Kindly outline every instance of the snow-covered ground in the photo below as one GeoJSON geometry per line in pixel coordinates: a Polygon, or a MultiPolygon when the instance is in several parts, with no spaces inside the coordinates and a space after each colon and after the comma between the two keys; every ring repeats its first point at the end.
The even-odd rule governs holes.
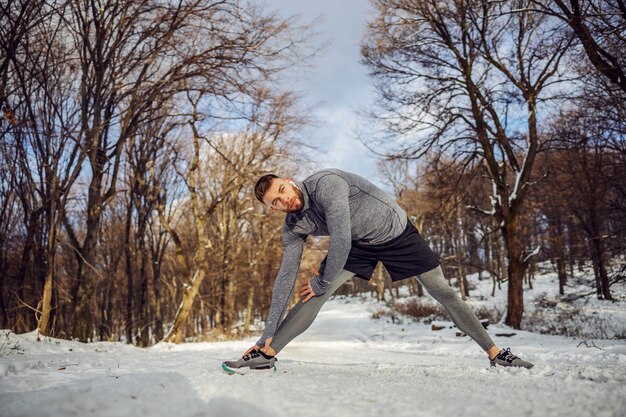
{"type": "MultiPolygon", "coordinates": [[[[581,339],[512,330],[501,324],[491,325],[488,330],[497,344],[536,364],[533,369],[490,368],[486,357],[478,346],[468,338],[456,336],[456,329],[448,328],[436,332],[428,325],[406,319],[394,324],[385,318],[372,320],[372,314],[385,306],[381,303],[362,298],[335,298],[328,302],[309,331],[293,342],[280,354],[277,372],[261,371],[243,376],[224,374],[219,367],[223,360],[236,358],[257,339],[251,338],[243,341],[181,344],[161,344],[145,349],[118,343],[103,342],[90,344],[47,338],[38,342],[36,333],[18,335],[4,331],[0,333],[0,416],[177,416],[255,417],[274,416],[492,416],[496,417],[535,416],[626,416],[626,341],[622,339],[581,339]],[[512,337],[497,337],[499,332],[516,334],[512,337]]],[[[588,298],[587,304],[601,317],[605,313],[610,327],[623,332],[626,293],[617,288],[618,303],[598,302],[588,298]]],[[[559,304],[553,275],[547,274],[536,278],[534,290],[527,293],[527,297],[548,298],[559,304]]],[[[495,303],[504,295],[504,290],[494,299],[480,296],[489,293],[489,281],[476,282],[472,305],[495,303]]],[[[536,309],[532,298],[527,298],[527,306],[536,309]]]]}

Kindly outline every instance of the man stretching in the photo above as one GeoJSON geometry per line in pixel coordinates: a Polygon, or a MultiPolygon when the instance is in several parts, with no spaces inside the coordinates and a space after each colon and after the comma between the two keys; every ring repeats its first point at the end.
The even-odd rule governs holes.
{"type": "Polygon", "coordinates": [[[448,284],[436,257],[404,212],[394,200],[373,184],[360,176],[337,169],[325,169],[300,182],[270,174],[260,178],[255,185],[255,196],[274,211],[287,213],[282,234],[284,249],[283,259],[274,285],[270,310],[262,337],[237,360],[222,363],[225,370],[236,368],[269,369],[274,367],[275,357],[289,342],[309,327],[324,303],[341,285],[354,276],[369,280],[378,262],[382,262],[394,282],[415,276],[431,295],[444,306],[456,326],[479,344],[489,357],[491,365],[512,366],[531,368],[533,364],[522,360],[511,353],[510,349],[502,350],[495,345],[475,315],[448,284]],[[307,235],[331,237],[327,256],[320,266],[320,273],[302,286],[298,293],[300,300],[283,319],[293,292],[307,235]]]}

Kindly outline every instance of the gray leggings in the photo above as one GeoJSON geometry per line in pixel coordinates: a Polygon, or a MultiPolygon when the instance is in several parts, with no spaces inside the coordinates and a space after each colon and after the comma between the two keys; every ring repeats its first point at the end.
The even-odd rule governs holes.
{"type": "MultiPolygon", "coordinates": [[[[495,345],[478,319],[465,302],[461,300],[445,279],[441,267],[440,266],[416,277],[432,297],[443,305],[458,328],[469,336],[486,351],[495,345]]],[[[333,280],[330,287],[324,294],[312,298],[306,303],[298,302],[289,312],[280,325],[271,343],[271,347],[278,353],[292,340],[306,330],[312,323],[326,300],[344,283],[355,275],[351,272],[344,270],[333,280]]]]}

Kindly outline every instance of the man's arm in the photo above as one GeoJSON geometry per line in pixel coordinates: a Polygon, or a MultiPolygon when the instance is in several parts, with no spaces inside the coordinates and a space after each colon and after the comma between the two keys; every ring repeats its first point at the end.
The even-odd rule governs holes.
{"type": "Polygon", "coordinates": [[[329,175],[321,179],[316,193],[318,201],[323,208],[330,237],[330,242],[326,260],[326,266],[323,273],[310,281],[310,286],[316,296],[326,292],[331,283],[343,268],[348,258],[352,246],[351,231],[351,221],[349,205],[349,198],[350,186],[344,179],[337,175],[329,175]]]}
{"type": "Polygon", "coordinates": [[[267,338],[274,336],[280,323],[284,317],[289,301],[293,295],[293,291],[299,268],[306,237],[294,234],[285,227],[282,236],[284,247],[284,252],[280,268],[274,284],[270,309],[266,323],[265,329],[261,338],[255,345],[263,347],[267,338]]]}

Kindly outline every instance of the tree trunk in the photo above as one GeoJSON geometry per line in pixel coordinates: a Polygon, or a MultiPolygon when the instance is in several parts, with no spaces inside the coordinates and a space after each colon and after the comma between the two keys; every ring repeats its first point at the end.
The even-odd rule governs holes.
{"type": "MultiPolygon", "coordinates": [[[[605,227],[604,222],[600,215],[596,206],[597,200],[593,199],[590,203],[591,249],[592,260],[597,278],[597,286],[598,298],[609,300],[613,300],[613,299],[610,293],[608,276],[605,263],[605,250],[603,246],[602,237],[605,227]]],[[[598,160],[596,157],[596,165],[598,165],[598,160]]]]}
{"type": "Polygon", "coordinates": [[[248,293],[246,307],[246,313],[244,321],[243,334],[246,335],[249,333],[249,328],[252,321],[253,316],[254,312],[254,286],[252,286],[248,289],[248,293]]]}
{"type": "Polygon", "coordinates": [[[459,286],[459,290],[461,295],[462,300],[466,300],[468,295],[469,295],[469,291],[467,287],[467,281],[465,275],[465,269],[461,262],[457,262],[457,281],[459,286]]]}
{"type": "Polygon", "coordinates": [[[49,335],[48,328],[51,312],[51,305],[52,297],[54,272],[56,268],[56,243],[58,227],[56,217],[56,204],[53,196],[49,209],[49,224],[48,241],[46,255],[46,272],[42,298],[41,305],[41,317],[38,324],[38,332],[44,335],[49,335]]]}
{"type": "MultiPolygon", "coordinates": [[[[17,276],[18,286],[18,295],[21,300],[28,301],[26,290],[32,285],[29,283],[29,279],[33,274],[33,253],[36,248],[35,237],[37,226],[39,211],[37,211],[28,216],[29,221],[27,222],[27,233],[24,246],[21,257],[20,265],[17,276]]],[[[37,324],[32,315],[29,314],[23,317],[22,329],[16,328],[15,331],[31,331],[37,324]]]]}
{"type": "Polygon", "coordinates": [[[522,257],[523,249],[521,238],[521,229],[518,216],[513,216],[505,225],[503,232],[505,244],[507,250],[508,266],[507,270],[508,274],[508,306],[505,324],[517,329],[521,329],[521,323],[524,310],[523,297],[523,282],[525,270],[525,266],[522,257]]]}
{"type": "Polygon", "coordinates": [[[604,260],[604,255],[600,240],[596,238],[591,238],[591,253],[595,278],[596,276],[597,295],[599,299],[613,300],[610,292],[608,276],[604,260]]]}
{"type": "Polygon", "coordinates": [[[48,327],[50,316],[51,311],[51,307],[53,279],[53,268],[49,267],[46,275],[41,306],[41,317],[38,324],[38,332],[44,335],[48,335],[48,327]]]}
{"type": "Polygon", "coordinates": [[[103,333],[107,340],[113,339],[114,340],[120,340],[120,334],[115,335],[116,330],[114,330],[113,313],[113,306],[114,296],[116,291],[116,287],[113,282],[109,282],[105,296],[107,301],[103,303],[103,314],[101,326],[104,330],[103,333]]]}
{"type": "Polygon", "coordinates": [[[4,295],[5,289],[5,281],[4,283],[5,271],[6,257],[3,251],[0,255],[0,309],[2,316],[2,320],[0,323],[0,328],[9,328],[9,318],[7,306],[4,295]]]}
{"type": "Polygon", "coordinates": [[[224,328],[227,337],[230,338],[232,334],[231,330],[233,325],[235,322],[235,303],[236,293],[235,282],[230,278],[227,285],[226,304],[226,318],[224,328]]]}
{"type": "Polygon", "coordinates": [[[131,195],[127,213],[126,214],[125,247],[125,259],[126,281],[127,285],[126,304],[125,326],[126,344],[132,344],[134,331],[133,327],[133,304],[134,294],[132,258],[133,256],[131,248],[131,236],[132,210],[133,203],[132,202],[133,196],[131,195]]]}
{"type": "Polygon", "coordinates": [[[155,340],[163,340],[163,312],[163,305],[161,301],[161,290],[160,286],[161,276],[161,269],[162,259],[154,259],[154,256],[152,262],[153,277],[154,299],[155,325],[155,340]]]}
{"type": "Polygon", "coordinates": [[[94,263],[95,247],[100,219],[99,209],[92,204],[88,209],[86,232],[83,247],[79,254],[79,263],[76,299],[75,318],[72,334],[82,342],[87,342],[93,337],[93,325],[92,304],[94,291],[93,284],[93,275],[92,266],[94,263]]]}
{"type": "Polygon", "coordinates": [[[526,273],[527,279],[527,281],[529,289],[532,289],[533,287],[532,282],[534,278],[535,264],[536,263],[531,261],[527,269],[527,275],[526,273]]]}
{"type": "Polygon", "coordinates": [[[557,265],[557,270],[559,282],[559,293],[560,295],[564,295],[564,287],[566,283],[567,277],[565,267],[565,263],[562,257],[558,257],[556,261],[557,265]]]}
{"type": "Polygon", "coordinates": [[[166,342],[181,343],[184,341],[184,332],[186,323],[194,301],[203,280],[206,274],[205,268],[200,268],[195,273],[191,281],[191,285],[186,288],[185,289],[181,303],[176,314],[174,324],[164,339],[166,342]]]}
{"type": "MultiPolygon", "coordinates": [[[[564,288],[566,284],[567,278],[566,269],[565,246],[564,227],[561,217],[557,215],[556,222],[556,236],[553,237],[553,241],[555,246],[556,261],[557,271],[559,282],[559,294],[564,296],[564,288]]],[[[570,263],[571,266],[571,260],[570,263]]]]}
{"type": "Polygon", "coordinates": [[[467,271],[464,267],[463,270],[464,270],[463,277],[460,279],[463,281],[463,285],[465,288],[465,296],[469,297],[469,283],[467,280],[467,271]]]}
{"type": "Polygon", "coordinates": [[[149,297],[148,278],[146,272],[147,252],[145,242],[142,241],[144,227],[140,227],[138,239],[139,239],[137,243],[141,246],[140,250],[142,255],[139,261],[141,265],[139,273],[140,283],[140,300],[138,308],[139,326],[138,342],[140,346],[145,347],[149,346],[150,342],[150,325],[149,320],[150,314],[149,310],[150,308],[149,297]]]}

